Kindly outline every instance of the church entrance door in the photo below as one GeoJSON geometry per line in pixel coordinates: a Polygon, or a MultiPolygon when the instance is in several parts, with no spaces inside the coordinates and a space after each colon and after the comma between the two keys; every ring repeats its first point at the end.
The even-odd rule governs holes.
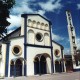
{"type": "Polygon", "coordinates": [[[41,74],[46,74],[46,58],[43,56],[41,56],[40,62],[40,66],[41,74]]]}
{"type": "Polygon", "coordinates": [[[36,57],[34,63],[34,74],[36,75],[37,74],[41,74],[39,75],[43,74],[46,74],[47,72],[46,66],[47,68],[46,63],[46,59],[44,55],[40,55],[36,57]]]}
{"type": "Polygon", "coordinates": [[[61,61],[56,61],[55,64],[55,71],[58,72],[62,72],[62,70],[61,61]]]}
{"type": "Polygon", "coordinates": [[[39,60],[37,56],[35,59],[34,65],[35,75],[38,74],[39,74],[39,60]]]}
{"type": "Polygon", "coordinates": [[[18,76],[22,76],[22,63],[20,59],[17,59],[15,65],[16,72],[15,75],[18,76]]]}

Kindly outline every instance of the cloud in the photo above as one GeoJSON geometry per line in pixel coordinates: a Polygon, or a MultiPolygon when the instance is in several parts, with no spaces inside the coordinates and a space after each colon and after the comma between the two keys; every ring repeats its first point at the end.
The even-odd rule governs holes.
{"type": "Polygon", "coordinates": [[[20,15],[16,16],[17,15],[10,15],[10,18],[6,19],[11,23],[10,26],[9,25],[8,30],[12,30],[16,27],[20,27],[21,23],[21,19],[20,15]]]}
{"type": "Polygon", "coordinates": [[[15,30],[9,30],[8,33],[9,34],[15,30]]]}
{"type": "Polygon", "coordinates": [[[80,9],[80,4],[77,4],[77,9],[80,9]]]}
{"type": "Polygon", "coordinates": [[[64,54],[69,55],[71,54],[70,49],[71,48],[64,48],[64,54]]]}
{"type": "Polygon", "coordinates": [[[10,19],[7,20],[12,24],[8,27],[8,31],[9,30],[13,29],[12,30],[16,27],[19,27],[21,22],[20,23],[21,18],[20,15],[24,13],[29,14],[29,13],[33,13],[36,14],[36,13],[46,17],[45,14],[48,10],[49,11],[53,12],[58,9],[61,9],[62,7],[61,3],[59,2],[62,0],[49,0],[45,2],[45,3],[41,1],[31,0],[18,0],[20,1],[16,0],[16,4],[14,6],[11,10],[11,14],[10,12],[11,16],[10,14],[10,19]],[[38,7],[40,8],[37,8],[38,7]]]}
{"type": "Polygon", "coordinates": [[[38,14],[43,15],[45,14],[45,11],[43,10],[38,10],[38,14]]]}
{"type": "Polygon", "coordinates": [[[57,35],[53,33],[52,35],[52,39],[56,41],[60,41],[65,39],[64,38],[59,36],[60,35],[57,35]]]}
{"type": "Polygon", "coordinates": [[[24,1],[26,0],[23,0],[22,4],[20,3],[22,5],[18,5],[14,7],[13,8],[11,12],[11,13],[15,14],[19,14],[28,13],[33,13],[33,10],[30,8],[28,3],[26,2],[24,1]]]}
{"type": "Polygon", "coordinates": [[[40,2],[39,4],[42,9],[46,11],[50,11],[53,12],[58,9],[61,9],[62,7],[61,2],[60,4],[61,0],[55,0],[57,1],[53,0],[49,0],[48,2],[44,3],[45,2],[40,2]]]}

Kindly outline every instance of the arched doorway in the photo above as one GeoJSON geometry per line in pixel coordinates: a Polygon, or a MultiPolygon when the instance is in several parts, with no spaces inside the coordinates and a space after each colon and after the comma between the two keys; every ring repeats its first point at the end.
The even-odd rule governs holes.
{"type": "Polygon", "coordinates": [[[38,57],[36,57],[34,63],[34,71],[35,69],[34,74],[36,74],[34,75],[39,74],[39,61],[38,57]]]}
{"type": "Polygon", "coordinates": [[[47,53],[44,53],[44,54],[37,54],[34,59],[34,74],[36,75],[36,74],[40,74],[41,75],[41,74],[46,74],[47,72],[49,73],[51,71],[48,65],[49,65],[49,61],[52,59],[50,57],[47,53]],[[47,61],[47,58],[51,59],[49,61],[47,61]],[[47,71],[47,70],[49,70],[47,71]],[[47,61],[47,62],[46,62],[47,61]]]}
{"type": "Polygon", "coordinates": [[[62,68],[61,61],[55,61],[55,71],[58,72],[62,72],[62,68]]]}
{"type": "Polygon", "coordinates": [[[40,61],[40,66],[41,74],[46,74],[46,57],[45,59],[44,55],[42,55],[40,61]]]}
{"type": "Polygon", "coordinates": [[[10,76],[20,76],[24,75],[25,77],[25,71],[24,67],[26,64],[26,60],[24,58],[20,57],[19,58],[15,58],[11,60],[10,65],[10,76]]]}
{"type": "Polygon", "coordinates": [[[15,63],[16,74],[15,72],[16,76],[22,76],[22,61],[19,59],[17,59],[15,63]]]}

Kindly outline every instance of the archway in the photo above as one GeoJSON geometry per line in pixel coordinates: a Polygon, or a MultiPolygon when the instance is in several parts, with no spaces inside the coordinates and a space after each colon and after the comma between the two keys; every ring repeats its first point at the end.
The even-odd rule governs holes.
{"type": "Polygon", "coordinates": [[[26,64],[26,60],[24,58],[20,57],[19,58],[15,58],[11,60],[10,65],[10,76],[20,76],[25,75],[24,67],[26,64]]]}
{"type": "Polygon", "coordinates": [[[36,75],[36,74],[40,74],[41,75],[41,74],[46,74],[47,72],[49,73],[51,70],[49,69],[48,64],[49,64],[49,61],[51,60],[51,57],[49,56],[49,54],[46,53],[43,53],[43,54],[38,54],[35,56],[35,58],[34,58],[34,74],[36,75]],[[48,62],[46,62],[47,60],[46,59],[49,58],[50,60],[49,60],[48,62]],[[47,70],[49,70],[47,71],[47,70]],[[48,68],[48,69],[47,68],[48,68]]]}
{"type": "Polygon", "coordinates": [[[40,66],[41,74],[46,74],[47,70],[46,72],[46,57],[45,59],[44,55],[42,55],[40,61],[40,66]]]}
{"type": "Polygon", "coordinates": [[[22,61],[19,59],[17,59],[15,65],[16,72],[16,76],[22,76],[22,61]]]}
{"type": "Polygon", "coordinates": [[[30,44],[34,44],[35,36],[35,34],[33,30],[31,29],[29,30],[28,31],[28,43],[30,44]]]}
{"type": "Polygon", "coordinates": [[[10,69],[11,75],[9,76],[14,76],[14,61],[11,61],[10,65],[10,69]]]}
{"type": "Polygon", "coordinates": [[[62,68],[61,61],[55,61],[55,71],[58,72],[62,72],[62,68]]]}
{"type": "Polygon", "coordinates": [[[39,61],[38,57],[36,57],[34,63],[34,71],[35,69],[34,74],[36,74],[34,75],[39,74],[39,61]]]}

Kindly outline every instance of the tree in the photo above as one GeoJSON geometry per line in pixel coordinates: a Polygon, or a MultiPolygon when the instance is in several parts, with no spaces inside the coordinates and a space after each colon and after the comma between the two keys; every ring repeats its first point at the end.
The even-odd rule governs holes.
{"type": "Polygon", "coordinates": [[[11,25],[10,24],[7,20],[8,17],[9,19],[10,10],[13,6],[15,4],[15,0],[0,0],[0,37],[2,37],[3,38],[6,33],[7,35],[7,26],[11,25]]]}

